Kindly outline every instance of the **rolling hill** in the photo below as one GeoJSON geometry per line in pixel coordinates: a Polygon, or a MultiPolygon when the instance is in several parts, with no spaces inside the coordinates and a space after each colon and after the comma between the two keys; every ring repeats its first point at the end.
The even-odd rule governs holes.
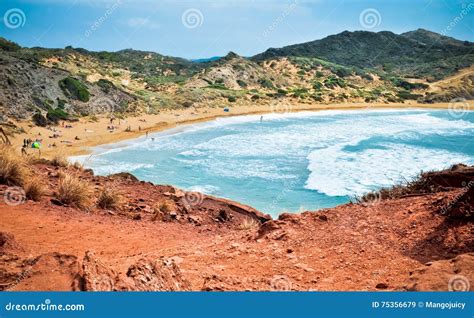
{"type": "Polygon", "coordinates": [[[420,29],[398,35],[390,32],[347,31],[318,40],[277,49],[273,48],[250,58],[242,57],[232,52],[225,56],[197,62],[156,53],[127,49],[115,52],[95,52],[69,46],[63,49],[25,48],[0,37],[0,114],[4,117],[23,120],[34,118],[35,123],[43,125],[56,122],[60,119],[73,119],[79,117],[111,112],[125,114],[145,111],[155,113],[163,109],[198,107],[222,107],[249,104],[269,104],[274,102],[303,103],[330,103],[353,102],[378,103],[401,102],[412,100],[423,102],[446,101],[453,98],[473,98],[472,72],[464,71],[474,65],[474,43],[458,40],[425,30],[420,29]],[[455,78],[455,84],[445,83],[449,78],[455,78]]]}

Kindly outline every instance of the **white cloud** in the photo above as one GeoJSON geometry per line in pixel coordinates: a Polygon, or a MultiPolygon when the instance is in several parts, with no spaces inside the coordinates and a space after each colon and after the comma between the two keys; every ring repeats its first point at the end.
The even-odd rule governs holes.
{"type": "Polygon", "coordinates": [[[148,18],[137,17],[133,17],[126,20],[126,25],[133,28],[142,28],[153,29],[157,29],[159,28],[159,24],[153,21],[148,18]]]}

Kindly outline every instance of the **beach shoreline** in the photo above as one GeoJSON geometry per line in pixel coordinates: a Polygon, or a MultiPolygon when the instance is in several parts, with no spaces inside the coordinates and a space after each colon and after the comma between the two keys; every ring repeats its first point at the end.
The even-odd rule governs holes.
{"type": "MultiPolygon", "coordinates": [[[[60,125],[53,127],[37,127],[28,122],[16,122],[25,132],[14,136],[12,143],[14,147],[20,151],[24,139],[42,139],[41,154],[34,149],[28,149],[27,153],[49,159],[58,153],[68,157],[91,154],[93,147],[135,139],[150,133],[160,132],[180,126],[210,121],[220,118],[247,115],[262,115],[274,113],[281,113],[311,111],[332,110],[390,109],[418,108],[435,109],[450,109],[450,103],[423,104],[415,103],[392,103],[380,105],[365,103],[319,104],[287,104],[277,109],[269,105],[241,105],[230,108],[229,112],[224,112],[224,108],[213,108],[205,107],[163,111],[158,114],[147,114],[119,119],[115,119],[113,124],[116,128],[111,132],[107,128],[110,123],[110,116],[102,116],[93,121],[82,118],[77,122],[66,123],[72,127],[67,128],[60,125]],[[126,131],[129,126],[131,131],[126,131]],[[58,135],[53,138],[54,134],[58,135]]],[[[470,110],[474,109],[474,101],[467,101],[470,110]]]]}

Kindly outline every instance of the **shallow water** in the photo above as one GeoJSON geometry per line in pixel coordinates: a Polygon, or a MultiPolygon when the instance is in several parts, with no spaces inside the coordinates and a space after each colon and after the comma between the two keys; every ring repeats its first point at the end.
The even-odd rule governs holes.
{"type": "Polygon", "coordinates": [[[160,184],[170,184],[183,188],[228,198],[247,204],[275,216],[280,212],[321,209],[348,202],[351,197],[413,177],[422,170],[442,169],[459,162],[474,164],[474,112],[454,113],[447,110],[365,110],[361,111],[328,111],[264,115],[262,122],[259,115],[222,118],[209,122],[186,126],[126,142],[95,148],[91,156],[73,157],[102,175],[126,171],[132,173],[140,179],[160,184]]]}

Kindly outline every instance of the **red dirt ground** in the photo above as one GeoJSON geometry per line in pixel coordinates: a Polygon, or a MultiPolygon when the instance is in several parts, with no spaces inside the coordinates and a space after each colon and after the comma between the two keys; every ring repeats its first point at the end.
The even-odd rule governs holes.
{"type": "MultiPolygon", "coordinates": [[[[0,284],[0,290],[131,290],[342,290],[448,290],[449,277],[462,274],[474,286],[474,229],[472,217],[452,218],[443,213],[443,207],[452,206],[472,188],[450,187],[438,192],[363,204],[348,204],[329,209],[299,214],[282,214],[277,221],[253,209],[230,201],[197,194],[185,193],[169,186],[159,186],[122,177],[96,177],[85,171],[70,169],[95,185],[97,192],[101,186],[112,186],[120,190],[125,199],[120,211],[109,211],[95,208],[89,211],[58,205],[54,198],[60,169],[43,163],[36,168],[43,176],[49,191],[39,202],[28,201],[14,207],[0,200],[0,284]],[[172,212],[154,219],[153,206],[164,200],[172,202],[172,212]],[[130,267],[141,262],[140,278],[133,283],[130,267]],[[453,261],[434,266],[430,263],[454,258],[462,254],[461,261],[453,261]],[[435,280],[440,271],[426,269],[442,268],[446,278],[435,280]],[[163,275],[168,260],[175,266],[163,275]],[[93,255],[83,260],[87,251],[93,251],[93,255]],[[158,285],[156,276],[162,277],[158,285]],[[163,264],[154,262],[163,259],[163,264]]],[[[0,185],[0,196],[3,197],[8,188],[0,185]]],[[[469,200],[463,211],[473,208],[469,200]]]]}

